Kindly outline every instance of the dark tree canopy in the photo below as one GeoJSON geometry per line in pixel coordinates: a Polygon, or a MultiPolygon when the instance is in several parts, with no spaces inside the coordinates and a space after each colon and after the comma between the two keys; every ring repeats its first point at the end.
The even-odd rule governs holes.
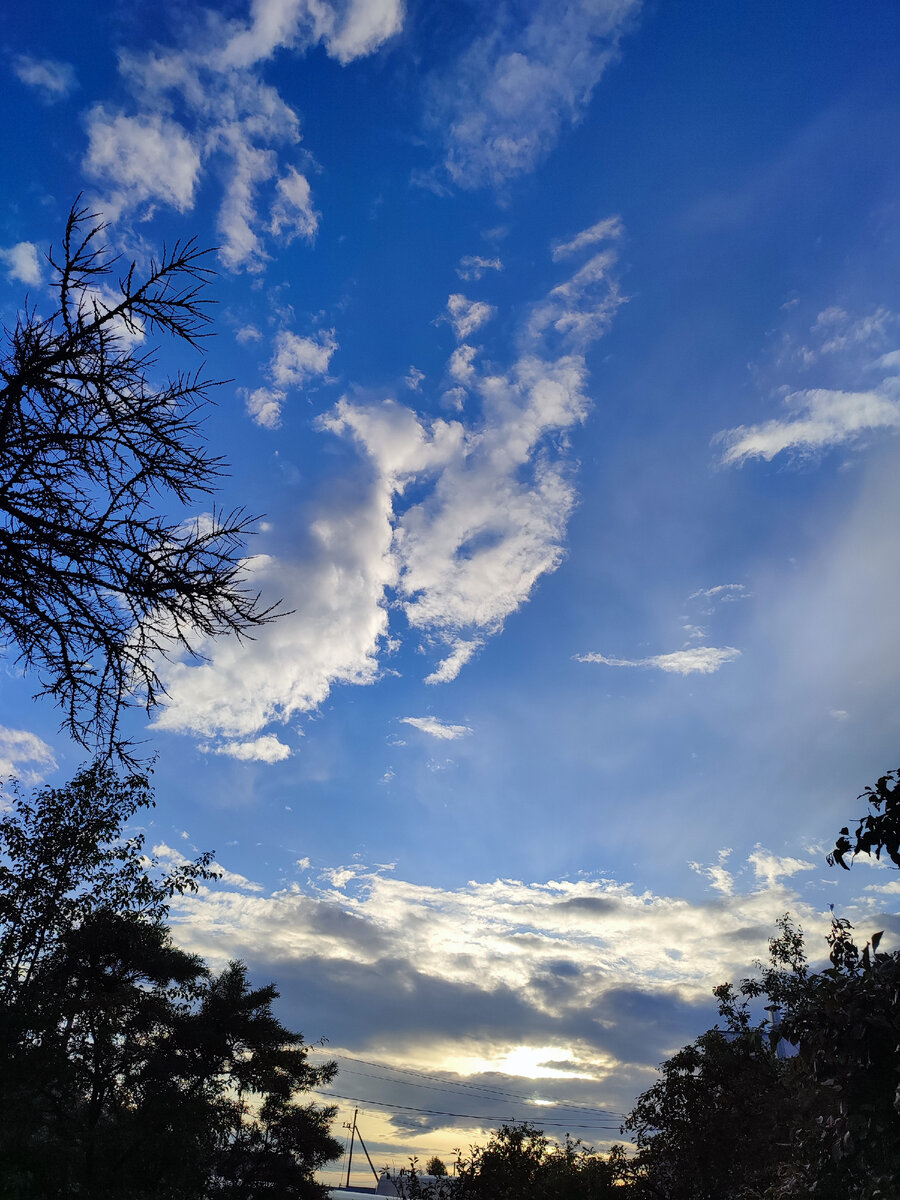
{"type": "Polygon", "coordinates": [[[60,252],[48,255],[55,274],[56,307],[48,317],[26,302],[0,358],[0,636],[63,711],[65,728],[82,746],[127,755],[127,743],[118,732],[122,707],[135,700],[151,708],[161,696],[158,662],[176,646],[191,652],[204,636],[247,632],[273,615],[247,587],[240,549],[251,520],[242,510],[197,514],[192,506],[213,491],[225,464],[206,450],[200,426],[211,383],[197,371],[158,381],[149,336],[166,334],[197,349],[209,319],[201,292],[211,273],[193,241],[175,244],[142,272],[133,264],[118,275],[118,260],[102,245],[103,225],[81,207],[70,212],[60,252]]]}
{"type": "Polygon", "coordinates": [[[325,1192],[313,1172],[340,1155],[341,1146],[329,1133],[335,1109],[298,1100],[297,1096],[331,1080],[336,1065],[311,1066],[303,1037],[282,1025],[272,1009],[279,994],[274,986],[252,987],[243,963],[233,962],[218,975],[174,944],[166,924],[169,899],[211,877],[209,854],[164,873],[145,853],[142,837],[122,837],[126,821],[153,803],[146,777],[118,778],[108,766],[94,766],[61,789],[44,788],[29,800],[14,786],[2,797],[10,807],[0,820],[0,1196],[7,1200],[47,1200],[80,1196],[106,1200],[323,1200],[325,1192]]]}
{"type": "Polygon", "coordinates": [[[851,862],[859,854],[874,855],[876,859],[880,859],[882,852],[886,852],[894,865],[900,867],[900,771],[894,769],[881,777],[874,786],[868,786],[858,799],[867,801],[870,811],[858,819],[852,842],[848,826],[842,828],[833,850],[828,856],[829,865],[837,864],[849,871],[846,855],[851,855],[851,862]]]}
{"type": "Polygon", "coordinates": [[[567,1135],[562,1144],[549,1137],[537,1126],[527,1123],[502,1125],[483,1146],[473,1146],[467,1156],[457,1156],[453,1176],[431,1169],[435,1161],[444,1167],[440,1159],[430,1161],[426,1167],[426,1179],[419,1174],[414,1160],[409,1170],[401,1172],[396,1181],[398,1191],[405,1200],[610,1200],[630,1194],[622,1189],[631,1175],[630,1164],[621,1146],[614,1147],[609,1155],[600,1155],[567,1135]]]}
{"type": "Polygon", "coordinates": [[[828,940],[830,965],[818,972],[807,965],[801,932],[785,917],[771,943],[771,961],[759,976],[716,988],[723,1024],[708,1031],[661,1066],[659,1081],[640,1097],[625,1126],[635,1135],[639,1151],[634,1161],[636,1196],[675,1200],[756,1200],[806,1196],[832,1200],[894,1200],[900,1175],[900,1119],[898,1115],[900,1068],[900,954],[878,953],[880,933],[859,950],[847,920],[834,918],[828,940]],[[750,1015],[765,1000],[775,1022],[750,1015]]]}

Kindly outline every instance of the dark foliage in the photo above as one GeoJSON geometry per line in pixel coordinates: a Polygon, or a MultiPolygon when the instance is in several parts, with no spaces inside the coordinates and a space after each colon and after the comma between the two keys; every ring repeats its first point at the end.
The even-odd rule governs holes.
{"type": "Polygon", "coordinates": [[[165,923],[169,899],[211,876],[209,855],[165,873],[144,852],[142,837],[121,838],[123,823],[153,800],[145,777],[120,779],[107,767],[94,765],[63,789],[44,789],[29,801],[14,787],[6,794],[10,807],[0,827],[0,1197],[30,1200],[83,1196],[98,1200],[289,1200],[321,1198],[326,1192],[314,1179],[315,1169],[339,1156],[341,1148],[328,1131],[335,1110],[297,1101],[294,1097],[333,1078],[335,1065],[310,1066],[302,1036],[283,1027],[271,1008],[278,994],[274,986],[252,988],[243,963],[231,963],[219,976],[211,974],[200,959],[175,947],[165,923]]]}
{"type": "Polygon", "coordinates": [[[886,851],[894,865],[900,867],[900,771],[894,770],[881,777],[874,787],[867,787],[858,799],[865,799],[869,805],[869,813],[859,818],[852,843],[848,827],[842,828],[834,849],[828,856],[829,865],[837,864],[849,871],[846,855],[851,854],[851,860],[861,853],[880,859],[882,851],[886,851]]]}
{"type": "Polygon", "coordinates": [[[146,338],[161,333],[198,348],[208,321],[201,290],[211,273],[194,242],[177,243],[141,274],[133,264],[116,277],[117,260],[101,244],[103,228],[89,212],[75,206],[70,213],[60,253],[48,256],[55,273],[56,308],[47,318],[26,303],[0,357],[0,636],[64,712],[64,727],[82,746],[130,759],[130,750],[119,731],[121,709],[136,700],[151,709],[162,693],[157,664],[175,646],[190,652],[207,636],[245,633],[273,616],[247,587],[240,552],[251,519],[240,510],[186,518],[185,506],[212,492],[224,463],[206,451],[200,431],[210,384],[198,371],[155,382],[155,360],[146,338]]]}
{"type": "Polygon", "coordinates": [[[631,1175],[630,1163],[621,1147],[614,1147],[610,1155],[602,1156],[568,1136],[561,1145],[530,1123],[502,1125],[484,1146],[472,1148],[468,1157],[457,1157],[454,1176],[426,1179],[419,1176],[415,1163],[400,1176],[398,1190],[408,1200],[612,1200],[623,1195],[622,1185],[631,1175]]]}
{"type": "Polygon", "coordinates": [[[829,938],[830,966],[818,972],[808,969],[801,934],[785,916],[771,945],[771,963],[760,976],[716,989],[723,1021],[662,1065],[660,1081],[640,1097],[625,1126],[635,1134],[639,1152],[634,1162],[637,1195],[675,1200],[714,1200],[726,1196],[739,1200],[804,1196],[835,1200],[886,1200],[897,1196],[900,1161],[900,954],[878,953],[879,933],[860,951],[846,920],[834,918],[829,938]],[[751,1020],[751,1006],[764,998],[775,1022],[751,1020]]]}

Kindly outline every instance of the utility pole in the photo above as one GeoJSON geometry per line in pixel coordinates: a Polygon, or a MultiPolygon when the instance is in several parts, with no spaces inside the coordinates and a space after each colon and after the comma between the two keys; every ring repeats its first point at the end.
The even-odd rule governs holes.
{"type": "Polygon", "coordinates": [[[346,1189],[349,1191],[354,1139],[356,1134],[356,1120],[359,1109],[354,1109],[353,1122],[352,1120],[351,1135],[347,1168],[346,1185],[346,1189]]]}

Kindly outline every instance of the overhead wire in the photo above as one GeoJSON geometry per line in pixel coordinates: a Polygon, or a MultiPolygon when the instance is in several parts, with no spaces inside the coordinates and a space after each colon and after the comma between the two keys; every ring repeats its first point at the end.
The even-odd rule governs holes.
{"type": "Polygon", "coordinates": [[[331,1057],[400,1074],[414,1075],[420,1078],[429,1079],[441,1084],[440,1088],[402,1080],[392,1080],[386,1077],[348,1069],[346,1073],[384,1080],[388,1082],[434,1090],[452,1091],[461,1089],[468,1092],[480,1093],[489,1098],[497,1096],[522,1102],[542,1108],[558,1108],[580,1113],[594,1114],[624,1119],[625,1114],[614,1110],[592,1106],[579,1105],[569,1101],[537,1101],[532,1097],[487,1085],[470,1084],[457,1080],[449,1080],[443,1077],[416,1069],[396,1067],[335,1052],[331,1057]]]}
{"type": "MultiPolygon", "coordinates": [[[[521,1122],[523,1118],[512,1116],[495,1117],[484,1114],[472,1114],[435,1110],[349,1096],[321,1089],[310,1089],[325,1097],[346,1101],[363,1106],[372,1106],[392,1110],[436,1116],[440,1116],[481,1121],[491,1124],[516,1124],[521,1122]]],[[[588,1124],[577,1124],[569,1122],[542,1121],[541,1125],[547,1127],[593,1130],[619,1129],[619,1123],[606,1124],[599,1121],[588,1124]]]]}

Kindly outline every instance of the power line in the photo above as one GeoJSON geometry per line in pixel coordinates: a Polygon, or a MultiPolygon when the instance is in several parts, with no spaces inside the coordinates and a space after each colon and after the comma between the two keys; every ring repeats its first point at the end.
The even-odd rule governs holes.
{"type": "MultiPolygon", "coordinates": [[[[327,1098],[343,1100],[364,1106],[373,1106],[393,1110],[423,1114],[477,1120],[492,1124],[517,1124],[527,1119],[513,1116],[494,1117],[481,1114],[466,1114],[401,1105],[393,1103],[347,1096],[321,1089],[310,1089],[327,1098]]],[[[543,1126],[573,1129],[599,1130],[604,1129],[620,1129],[618,1124],[605,1124],[598,1122],[590,1124],[574,1124],[566,1122],[551,1122],[539,1122],[543,1126]]]]}
{"type": "MultiPolygon", "coordinates": [[[[583,1106],[567,1101],[558,1101],[538,1102],[531,1097],[487,1085],[469,1084],[462,1081],[448,1080],[443,1077],[411,1068],[400,1068],[343,1054],[335,1053],[332,1057],[400,1074],[407,1074],[433,1080],[443,1085],[443,1089],[450,1091],[459,1089],[517,1100],[543,1108],[565,1108],[577,1112],[624,1118],[625,1114],[613,1110],[591,1106],[583,1106]]],[[[430,1086],[406,1081],[392,1081],[383,1076],[371,1076],[364,1072],[349,1069],[346,1073],[384,1079],[388,1082],[399,1082],[406,1086],[413,1086],[423,1088],[430,1086]]],[[[428,1090],[442,1090],[437,1087],[428,1090]]]]}

